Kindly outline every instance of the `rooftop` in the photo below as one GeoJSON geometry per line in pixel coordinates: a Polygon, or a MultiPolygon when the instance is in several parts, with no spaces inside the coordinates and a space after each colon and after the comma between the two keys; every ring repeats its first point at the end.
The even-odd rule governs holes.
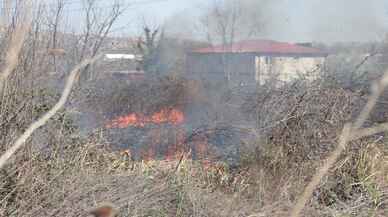
{"type": "Polygon", "coordinates": [[[197,49],[193,50],[192,53],[200,53],[204,54],[209,53],[259,53],[271,55],[306,55],[323,56],[327,56],[327,53],[319,49],[308,46],[304,46],[285,42],[279,42],[271,40],[247,40],[228,45],[220,45],[209,47],[197,49]]]}

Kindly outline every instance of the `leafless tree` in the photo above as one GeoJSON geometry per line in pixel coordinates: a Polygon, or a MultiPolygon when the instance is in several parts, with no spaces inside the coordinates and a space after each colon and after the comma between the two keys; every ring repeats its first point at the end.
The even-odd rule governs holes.
{"type": "MultiPolygon", "coordinates": [[[[24,131],[26,136],[32,131],[26,131],[29,125],[41,117],[53,107],[58,100],[64,83],[62,78],[66,77],[71,68],[77,65],[82,59],[97,56],[103,45],[104,40],[109,34],[114,23],[124,10],[119,1],[109,7],[102,9],[88,1],[89,7],[85,8],[84,13],[89,15],[88,20],[90,28],[84,31],[89,35],[66,32],[64,22],[67,15],[67,0],[58,0],[54,2],[32,2],[32,7],[26,7],[18,1],[12,2],[5,9],[9,21],[2,30],[0,59],[6,60],[1,63],[2,70],[1,79],[0,104],[0,153],[4,154],[7,149],[12,151],[7,153],[15,153],[10,148],[24,131]],[[25,20],[27,13],[22,12],[28,8],[32,14],[25,20]],[[83,51],[82,55],[75,56],[79,51],[83,51]],[[52,73],[62,73],[63,77],[52,73]],[[76,40],[80,43],[72,43],[76,40]]],[[[33,152],[43,149],[49,145],[61,149],[66,146],[68,137],[73,132],[74,126],[68,112],[56,109],[57,114],[46,124],[48,126],[37,128],[32,137],[23,139],[27,145],[16,153],[13,163],[6,166],[6,173],[18,174],[18,178],[12,175],[11,179],[16,179],[28,176],[26,162],[30,161],[33,152]]],[[[12,201],[7,195],[1,194],[2,208],[9,206],[12,201]]],[[[11,190],[16,195],[21,192],[14,185],[11,190]]],[[[72,73],[72,80],[77,81],[78,75],[72,73]]]]}
{"type": "MultiPolygon", "coordinates": [[[[230,46],[238,40],[248,39],[257,36],[262,31],[263,27],[262,17],[260,17],[260,4],[264,1],[257,1],[245,0],[241,1],[235,0],[213,0],[201,18],[200,23],[201,28],[205,31],[206,39],[212,44],[219,44],[223,46],[225,50],[230,51],[230,46]]],[[[222,62],[225,74],[227,80],[231,80],[230,61],[227,54],[222,54],[222,62]]],[[[235,47],[232,49],[236,49],[240,49],[235,47]]]]}
{"type": "Polygon", "coordinates": [[[160,71],[159,67],[160,61],[160,57],[162,50],[162,45],[164,38],[164,33],[159,28],[153,29],[147,25],[143,29],[144,35],[137,40],[136,48],[142,57],[141,64],[142,68],[146,73],[152,77],[155,77],[160,71]]]}

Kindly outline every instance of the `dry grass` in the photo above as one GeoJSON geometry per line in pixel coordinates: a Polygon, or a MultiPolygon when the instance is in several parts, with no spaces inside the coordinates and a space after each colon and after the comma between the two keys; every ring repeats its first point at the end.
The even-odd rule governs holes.
{"type": "MultiPolygon", "coordinates": [[[[372,93],[367,103],[362,111],[359,116],[354,123],[350,123],[345,126],[341,134],[339,142],[337,147],[318,170],[309,183],[301,196],[298,200],[296,204],[291,213],[291,217],[296,217],[300,216],[303,209],[312,196],[314,191],[320,183],[323,177],[327,174],[329,170],[336,162],[342,153],[345,149],[352,137],[358,136],[358,132],[368,118],[373,109],[376,105],[377,101],[388,85],[388,70],[380,81],[375,84],[372,89],[372,93]]],[[[369,135],[364,133],[364,137],[373,135],[374,130],[369,130],[370,134],[369,135]]],[[[368,131],[368,129],[365,130],[368,131]]]]}
{"type": "MultiPolygon", "coordinates": [[[[278,139],[274,138],[266,144],[259,140],[254,147],[261,147],[257,152],[248,151],[243,153],[241,165],[237,168],[231,168],[224,163],[203,164],[185,157],[176,171],[177,161],[132,162],[127,156],[105,147],[106,142],[99,132],[87,140],[68,134],[57,134],[58,129],[51,129],[54,143],[28,152],[26,148],[22,148],[15,156],[15,164],[7,164],[2,171],[0,190],[1,209],[5,216],[83,216],[92,207],[105,202],[111,202],[120,209],[121,216],[215,216],[268,216],[283,217],[288,216],[301,189],[305,187],[320,164],[315,158],[299,160],[298,156],[308,153],[322,153],[313,151],[317,146],[306,146],[302,149],[296,148],[284,138],[278,139]],[[287,145],[277,145],[281,140],[287,145]]],[[[333,166],[324,167],[331,175],[325,175],[323,181],[319,180],[319,185],[312,189],[314,197],[304,211],[304,216],[385,216],[388,200],[387,184],[388,152],[384,140],[377,140],[373,137],[355,141],[357,137],[349,137],[348,141],[352,141],[352,145],[346,148],[342,147],[337,161],[337,156],[332,157],[333,166]]],[[[306,139],[304,130],[302,122],[288,122],[287,134],[306,139]]],[[[338,118],[338,110],[343,106],[338,106],[329,117],[338,118]]],[[[278,133],[281,128],[274,128],[271,137],[282,136],[278,133]]],[[[327,131],[334,125],[328,125],[318,130],[322,133],[327,131]]],[[[297,116],[306,113],[306,107],[302,106],[303,112],[296,112],[297,116]]],[[[367,132],[377,132],[366,128],[363,135],[367,132]]],[[[328,97],[318,92],[318,96],[328,97]]]]}
{"type": "MultiPolygon", "coordinates": [[[[388,84],[388,73],[376,84],[366,105],[354,122],[344,124],[347,115],[352,116],[350,98],[343,90],[333,90],[332,95],[306,88],[305,93],[290,93],[274,100],[264,114],[269,117],[271,113],[287,114],[285,119],[278,119],[277,125],[268,127],[272,132],[271,137],[254,142],[249,150],[245,152],[239,167],[233,168],[222,162],[213,162],[209,164],[186,157],[181,161],[163,161],[133,162],[124,155],[107,147],[103,133],[98,132],[86,139],[69,129],[64,120],[53,120],[57,125],[51,125],[48,121],[56,115],[66,102],[81,69],[95,61],[98,57],[80,63],[70,74],[67,83],[58,102],[40,118],[27,127],[21,135],[15,132],[11,135],[15,143],[0,157],[0,216],[22,217],[27,216],[50,216],[66,217],[86,215],[90,208],[105,202],[110,202],[119,208],[121,216],[154,217],[172,216],[215,217],[254,216],[258,217],[271,216],[277,217],[293,216],[352,216],[356,217],[373,216],[388,216],[388,152],[385,138],[377,139],[371,135],[388,131],[387,123],[367,128],[363,128],[376,103],[388,84]],[[323,110],[330,112],[325,117],[330,124],[323,124],[321,119],[308,119],[306,114],[312,111],[318,114],[323,110]],[[336,146],[323,154],[315,149],[325,140],[329,140],[328,144],[336,146]],[[37,138],[47,136],[49,142],[35,146],[31,138],[37,138]],[[330,99],[334,101],[329,107],[313,107],[330,99]],[[279,111],[279,100],[290,106],[279,111]],[[39,128],[46,130],[35,136],[33,134],[39,128]],[[303,101],[311,94],[313,101],[303,101]],[[317,141],[317,146],[309,146],[311,141],[317,141]],[[313,153],[318,153],[316,157],[309,157],[313,153]],[[327,158],[321,162],[316,159],[327,158]],[[7,163],[12,156],[12,163],[7,163]]],[[[175,80],[177,88],[170,90],[172,96],[163,98],[156,94],[169,85],[156,86],[151,93],[141,93],[136,97],[129,99],[133,110],[140,109],[134,104],[142,98],[143,107],[156,107],[171,104],[179,94],[181,101],[178,106],[186,106],[186,86],[175,80]],[[144,100],[144,96],[151,95],[155,98],[150,106],[146,104],[149,99],[144,100]]],[[[12,38],[6,58],[6,64],[0,79],[0,89],[18,65],[18,57],[22,49],[28,25],[18,27],[12,38]]],[[[119,95],[117,102],[122,102],[119,95]]]]}
{"type": "MultiPolygon", "coordinates": [[[[5,192],[1,193],[2,207],[7,216],[82,216],[92,207],[105,202],[111,202],[119,208],[123,216],[243,216],[287,216],[293,205],[293,198],[298,195],[299,189],[305,185],[306,181],[300,174],[306,173],[311,174],[311,169],[317,166],[316,161],[306,162],[296,168],[283,167],[292,156],[286,157],[286,150],[277,150],[265,152],[265,158],[271,160],[263,165],[253,161],[237,170],[232,170],[222,163],[210,166],[185,158],[175,172],[177,161],[162,161],[140,162],[132,162],[119,152],[112,151],[101,145],[105,141],[99,137],[86,141],[73,141],[64,147],[60,144],[41,150],[37,150],[19,166],[9,165],[4,169],[8,181],[0,186],[5,192]]],[[[332,171],[333,178],[328,177],[320,188],[316,201],[326,201],[334,191],[338,196],[347,190],[336,184],[347,180],[348,186],[355,186],[353,191],[349,193],[353,198],[334,200],[330,205],[316,202],[307,208],[305,216],[344,216],[356,212],[353,216],[365,216],[366,212],[382,212],[387,201],[386,183],[387,179],[388,157],[386,146],[380,143],[362,145],[361,149],[348,150],[332,171]],[[329,215],[334,212],[339,215],[329,215]]]]}
{"type": "Polygon", "coordinates": [[[57,103],[45,114],[39,119],[31,124],[23,134],[15,141],[14,145],[3,154],[1,155],[0,160],[0,169],[3,168],[6,163],[25,143],[28,138],[33,134],[35,130],[45,125],[47,121],[51,119],[65,104],[71,92],[73,86],[76,80],[79,76],[80,70],[99,59],[102,56],[97,56],[93,58],[85,60],[78,65],[71,71],[61,97],[57,103]]]}
{"type": "Polygon", "coordinates": [[[31,21],[31,1],[29,0],[23,3],[24,5],[22,12],[23,16],[19,22],[17,22],[16,26],[11,35],[11,38],[8,49],[6,53],[5,62],[5,66],[0,75],[0,94],[3,89],[7,79],[17,66],[18,65],[19,55],[22,49],[27,34],[31,26],[30,19],[31,21]]]}
{"type": "MultiPolygon", "coordinates": [[[[15,156],[14,164],[7,164],[2,171],[0,189],[1,210],[4,216],[83,216],[92,207],[105,202],[111,202],[120,209],[121,216],[212,216],[216,217],[223,216],[273,216],[284,217],[289,215],[300,192],[310,181],[317,167],[322,167],[321,174],[330,172],[332,175],[324,175],[324,179],[315,179],[319,185],[310,187],[314,197],[304,211],[304,216],[383,216],[387,209],[387,181],[388,155],[385,140],[377,140],[373,137],[360,140],[356,137],[348,135],[348,141],[353,143],[348,147],[340,146],[342,151],[331,157],[331,162],[324,167],[314,158],[304,158],[298,161],[298,156],[313,153],[316,146],[306,146],[302,149],[295,148],[295,144],[287,144],[287,139],[277,131],[281,128],[273,128],[272,142],[257,141],[254,147],[260,147],[257,152],[247,151],[242,158],[242,164],[237,168],[231,168],[224,163],[203,164],[185,157],[177,169],[178,160],[169,161],[133,162],[125,156],[106,147],[104,137],[99,133],[87,140],[70,134],[57,134],[60,129],[50,129],[54,138],[48,146],[34,149],[22,148],[15,156]],[[283,141],[284,145],[278,145],[278,141],[283,141]]],[[[295,122],[288,122],[286,133],[307,140],[302,119],[295,122]]],[[[321,125],[318,133],[327,133],[331,139],[332,125],[321,125]]],[[[309,111],[306,106],[302,106],[293,114],[300,118],[309,111]]],[[[334,115],[326,115],[337,119],[343,108],[342,104],[331,111],[334,115]]],[[[369,132],[380,132],[385,124],[375,129],[360,130],[364,136],[369,132]]],[[[317,96],[322,96],[326,101],[327,95],[317,91],[317,96]]],[[[343,101],[340,96],[335,102],[343,101]]],[[[304,104],[299,99],[294,102],[304,104]]],[[[333,91],[336,95],[342,91],[333,91]]],[[[344,135],[339,143],[344,142],[344,135]]]]}

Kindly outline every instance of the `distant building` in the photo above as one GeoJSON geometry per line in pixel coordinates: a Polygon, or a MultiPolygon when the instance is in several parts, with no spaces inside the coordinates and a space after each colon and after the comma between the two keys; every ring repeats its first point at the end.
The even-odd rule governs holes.
{"type": "Polygon", "coordinates": [[[142,57],[140,55],[132,54],[112,53],[114,54],[109,53],[107,54],[105,54],[104,59],[105,61],[109,61],[124,60],[134,60],[141,61],[142,57]]]}
{"type": "Polygon", "coordinates": [[[141,80],[145,78],[145,73],[141,67],[142,56],[129,49],[113,49],[109,50],[104,50],[105,54],[103,58],[94,68],[93,78],[96,79],[113,78],[126,81],[132,81],[141,80]]]}
{"type": "Polygon", "coordinates": [[[269,40],[249,40],[227,45],[214,46],[193,50],[187,53],[186,60],[186,70],[189,76],[193,76],[200,79],[215,81],[227,80],[231,84],[243,86],[248,85],[263,84],[270,82],[285,83],[302,77],[308,79],[315,79],[319,74],[328,54],[318,48],[313,48],[310,43],[294,44],[269,40]]]}

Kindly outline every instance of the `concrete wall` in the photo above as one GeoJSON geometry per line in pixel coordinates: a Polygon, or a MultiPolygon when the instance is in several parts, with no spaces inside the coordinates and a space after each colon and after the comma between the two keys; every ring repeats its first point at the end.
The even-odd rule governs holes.
{"type": "Polygon", "coordinates": [[[186,57],[186,71],[188,75],[196,78],[200,78],[204,80],[213,81],[224,81],[228,79],[231,82],[238,84],[242,83],[246,84],[251,82],[251,83],[255,84],[255,78],[254,80],[255,70],[255,55],[247,53],[242,53],[240,54],[188,54],[186,57]]]}
{"type": "Polygon", "coordinates": [[[319,75],[323,66],[325,59],[324,57],[288,57],[260,56],[256,56],[255,61],[255,78],[258,83],[263,84],[270,82],[275,82],[279,84],[289,82],[296,79],[305,79],[312,80],[316,79],[319,75]]]}

